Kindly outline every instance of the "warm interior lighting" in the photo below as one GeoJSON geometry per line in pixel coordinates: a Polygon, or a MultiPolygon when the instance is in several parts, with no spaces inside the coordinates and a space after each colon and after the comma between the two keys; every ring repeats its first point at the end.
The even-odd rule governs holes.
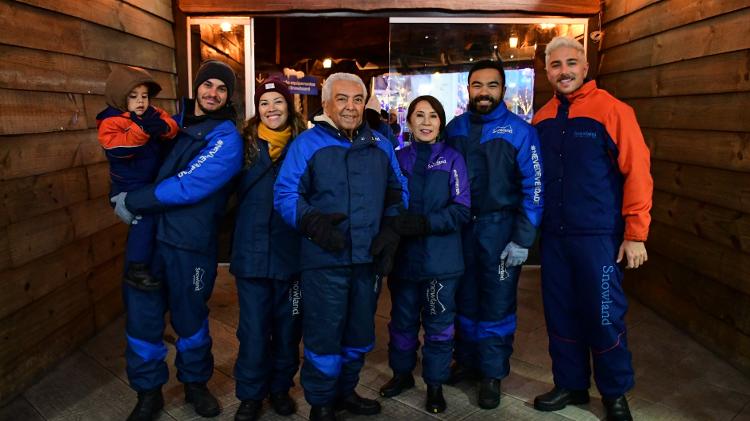
{"type": "Polygon", "coordinates": [[[224,32],[228,32],[232,30],[232,24],[229,22],[222,22],[220,25],[221,30],[224,32]]]}
{"type": "Polygon", "coordinates": [[[332,60],[331,58],[327,58],[323,60],[323,68],[328,69],[332,67],[332,60]]]}
{"type": "Polygon", "coordinates": [[[509,38],[509,44],[510,48],[517,48],[519,39],[518,40],[518,36],[514,34],[510,34],[512,35],[509,38]]]}

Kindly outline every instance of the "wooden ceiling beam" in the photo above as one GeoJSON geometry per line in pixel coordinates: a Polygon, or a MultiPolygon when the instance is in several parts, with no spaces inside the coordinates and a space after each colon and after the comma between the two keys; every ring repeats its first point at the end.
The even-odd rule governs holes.
{"type": "Polygon", "coordinates": [[[486,12],[520,12],[575,15],[586,15],[595,14],[600,11],[600,0],[475,0],[471,1],[459,0],[361,0],[356,2],[349,0],[279,0],[275,1],[259,0],[178,0],[179,9],[187,14],[212,14],[304,12],[343,10],[357,12],[367,12],[391,10],[423,10],[455,12],[479,11],[486,12]]]}

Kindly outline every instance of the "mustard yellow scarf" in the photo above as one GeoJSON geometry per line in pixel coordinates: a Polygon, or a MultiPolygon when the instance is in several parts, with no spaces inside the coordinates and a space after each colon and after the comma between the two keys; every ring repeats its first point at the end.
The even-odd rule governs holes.
{"type": "Polygon", "coordinates": [[[272,161],[276,161],[289,141],[292,134],[291,127],[287,126],[284,130],[280,131],[273,130],[269,128],[261,122],[258,126],[258,136],[262,139],[267,141],[269,145],[269,155],[272,161]]]}

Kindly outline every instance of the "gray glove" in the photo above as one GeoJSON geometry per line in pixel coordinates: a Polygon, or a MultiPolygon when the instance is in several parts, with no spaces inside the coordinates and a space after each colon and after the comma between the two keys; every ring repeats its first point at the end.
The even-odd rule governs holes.
{"type": "Polygon", "coordinates": [[[501,254],[501,260],[506,260],[506,266],[510,267],[522,265],[526,260],[528,256],[528,249],[522,247],[512,241],[507,244],[505,248],[501,254]]]}
{"type": "Polygon", "coordinates": [[[121,220],[128,225],[135,223],[137,223],[136,218],[127,208],[125,204],[125,199],[127,195],[127,192],[122,192],[110,198],[110,201],[115,205],[114,210],[116,216],[121,220]]]}

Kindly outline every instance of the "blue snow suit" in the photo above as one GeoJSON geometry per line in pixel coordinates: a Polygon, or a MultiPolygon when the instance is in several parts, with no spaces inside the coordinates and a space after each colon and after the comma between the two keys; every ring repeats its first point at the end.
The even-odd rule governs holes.
{"type": "Polygon", "coordinates": [[[461,241],[461,228],[470,218],[470,195],[468,175],[464,159],[456,150],[442,142],[427,144],[415,142],[396,153],[403,173],[407,177],[410,196],[409,213],[425,215],[430,227],[430,234],[423,236],[403,237],[394,270],[388,281],[392,304],[390,324],[389,365],[396,374],[411,373],[416,365],[420,319],[424,325],[423,378],[427,384],[438,386],[448,379],[453,346],[455,313],[455,296],[458,280],[464,269],[461,241]]]}
{"type": "MultiPolygon", "coordinates": [[[[111,198],[121,192],[130,192],[154,182],[168,145],[163,145],[163,140],[173,138],[177,132],[177,125],[164,110],[158,109],[159,117],[169,126],[169,132],[161,136],[151,136],[130,118],[130,112],[124,112],[109,105],[96,116],[99,142],[103,147],[109,163],[111,187],[109,197],[111,198]]],[[[148,263],[152,257],[156,227],[154,215],[143,215],[139,222],[130,226],[126,246],[126,258],[129,262],[148,263]]]]}
{"type": "Polygon", "coordinates": [[[301,295],[299,281],[299,249],[300,237],[296,230],[289,226],[273,208],[273,193],[274,185],[289,144],[276,161],[272,161],[269,155],[267,142],[259,138],[257,145],[259,150],[257,160],[242,172],[237,187],[237,192],[239,204],[234,234],[230,272],[236,276],[240,309],[239,324],[237,334],[240,344],[239,351],[234,371],[236,382],[236,395],[239,400],[262,400],[270,393],[285,392],[294,385],[293,378],[299,366],[299,343],[301,339],[301,295]]]}
{"type": "Polygon", "coordinates": [[[517,285],[521,267],[506,267],[499,257],[510,240],[527,249],[533,244],[541,220],[542,208],[542,162],[536,130],[501,104],[488,114],[469,112],[455,118],[447,126],[448,143],[456,148],[465,157],[470,179],[472,219],[464,230],[463,241],[465,272],[461,279],[457,294],[458,332],[454,356],[458,364],[477,369],[487,378],[503,378],[509,374],[509,361],[516,324],[516,305],[517,285]]]}
{"type": "Polygon", "coordinates": [[[123,293],[127,314],[126,328],[127,340],[126,358],[127,372],[131,387],[137,391],[154,390],[168,381],[168,371],[165,360],[167,349],[163,341],[165,311],[170,310],[172,326],[179,337],[176,342],[177,354],[176,360],[177,376],[181,382],[206,382],[213,373],[212,341],[208,329],[208,301],[215,281],[217,260],[217,232],[231,188],[230,181],[240,170],[242,165],[242,139],[234,125],[233,110],[227,107],[211,115],[197,118],[192,116],[194,100],[183,101],[182,115],[175,117],[181,129],[153,184],[129,193],[125,202],[128,209],[135,214],[157,214],[157,230],[155,250],[151,266],[152,276],[162,280],[165,287],[155,292],[139,291],[125,284],[123,293]],[[185,109],[192,114],[187,118],[185,109]]]}
{"type": "Polygon", "coordinates": [[[541,140],[545,167],[544,185],[548,205],[544,212],[541,246],[543,300],[549,338],[549,346],[555,385],[572,390],[589,389],[592,360],[594,378],[601,395],[608,398],[620,397],[634,386],[634,376],[624,320],[629,305],[622,284],[623,270],[616,260],[622,240],[645,241],[648,235],[653,184],[650,173],[650,156],[632,108],[597,87],[595,81],[588,81],[570,95],[557,95],[541,108],[533,119],[541,140]]]}
{"type": "Polygon", "coordinates": [[[374,273],[370,251],[372,241],[379,231],[383,216],[394,216],[408,204],[406,180],[402,175],[390,142],[364,124],[356,130],[351,140],[329,123],[324,115],[316,118],[316,126],[298,136],[289,148],[274,189],[275,207],[289,225],[299,229],[302,217],[309,212],[342,213],[348,218],[337,226],[347,240],[347,247],[339,252],[328,252],[306,238],[302,239],[300,260],[302,272],[304,362],[301,372],[301,381],[307,401],[312,405],[329,405],[338,397],[352,393],[358,381],[360,371],[364,363],[364,354],[374,348],[374,317],[381,278],[374,273]],[[386,190],[401,194],[401,202],[386,206],[386,190]]]}

